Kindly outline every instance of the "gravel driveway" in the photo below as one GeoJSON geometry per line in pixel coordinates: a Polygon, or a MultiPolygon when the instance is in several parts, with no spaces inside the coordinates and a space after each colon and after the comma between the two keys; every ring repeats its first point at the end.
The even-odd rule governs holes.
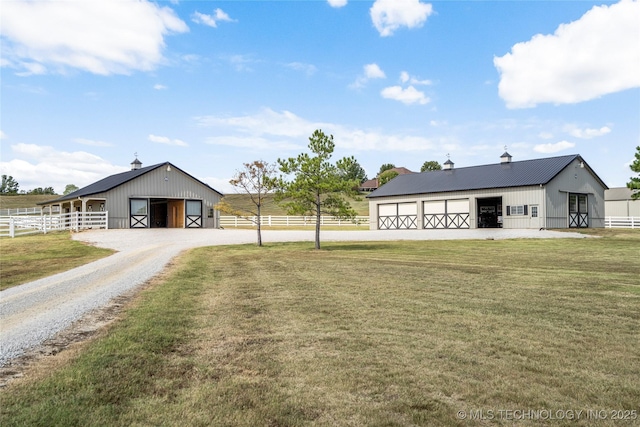
{"type": "MultiPolygon", "coordinates": [[[[123,230],[94,230],[74,234],[73,239],[117,250],[113,255],[77,268],[0,292],[0,367],[32,348],[36,347],[91,311],[104,306],[112,299],[141,285],[159,273],[177,254],[186,249],[202,246],[255,243],[257,233],[253,230],[165,229],[127,229],[123,230]]],[[[577,233],[529,230],[477,229],[469,230],[322,231],[321,241],[441,240],[462,239],[562,238],[585,238],[577,233]]],[[[287,230],[283,231],[263,231],[263,242],[314,241],[314,231],[287,230]]]]}

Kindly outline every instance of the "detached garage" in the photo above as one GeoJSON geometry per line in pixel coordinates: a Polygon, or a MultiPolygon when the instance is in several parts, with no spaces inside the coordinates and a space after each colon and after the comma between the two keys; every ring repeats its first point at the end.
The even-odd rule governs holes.
{"type": "Polygon", "coordinates": [[[607,187],[580,155],[574,155],[514,162],[506,151],[501,157],[501,163],[456,169],[450,160],[446,161],[444,170],[407,175],[400,175],[367,196],[369,200],[371,229],[454,229],[479,228],[560,228],[604,227],[604,193],[607,187]]]}
{"type": "Polygon", "coordinates": [[[44,210],[55,207],[62,213],[108,211],[108,228],[219,228],[219,217],[213,207],[220,202],[222,194],[169,162],[143,167],[141,162],[136,158],[131,164],[131,170],[123,173],[112,175],[62,197],[41,204],[44,210]]]}

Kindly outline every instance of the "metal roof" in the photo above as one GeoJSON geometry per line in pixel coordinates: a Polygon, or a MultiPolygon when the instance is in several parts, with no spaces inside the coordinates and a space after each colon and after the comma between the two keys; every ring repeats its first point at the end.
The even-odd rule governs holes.
{"type": "MultiPolygon", "coordinates": [[[[584,160],[578,155],[565,156],[503,163],[425,172],[415,174],[399,175],[367,196],[369,198],[458,191],[527,186],[538,185],[545,185],[576,159],[584,160]]],[[[607,187],[602,181],[585,162],[585,166],[606,189],[607,187]]]]}
{"type": "Polygon", "coordinates": [[[207,187],[221,195],[222,194],[205,183],[195,178],[169,162],[166,162],[140,168],[109,176],[80,189],[56,199],[37,204],[42,205],[69,200],[105,192],[110,190],[136,178],[160,167],[168,165],[178,170],[207,187]]]}

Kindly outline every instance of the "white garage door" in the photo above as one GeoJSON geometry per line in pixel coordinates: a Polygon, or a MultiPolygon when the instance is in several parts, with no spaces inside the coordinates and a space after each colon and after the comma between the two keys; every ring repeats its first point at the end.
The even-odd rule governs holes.
{"type": "Polygon", "coordinates": [[[400,203],[382,204],[378,205],[378,229],[413,229],[417,228],[417,204],[415,203],[400,203]]]}
{"type": "Polygon", "coordinates": [[[451,200],[428,201],[423,202],[423,228],[428,229],[455,228],[469,228],[469,199],[455,199],[451,200]]]}

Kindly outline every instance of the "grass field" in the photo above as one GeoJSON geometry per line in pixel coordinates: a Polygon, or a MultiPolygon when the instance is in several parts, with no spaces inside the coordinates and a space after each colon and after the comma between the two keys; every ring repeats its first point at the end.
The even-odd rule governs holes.
{"type": "Polygon", "coordinates": [[[0,426],[45,425],[337,426],[608,425],[638,425],[640,390],[640,232],[608,230],[600,239],[325,243],[323,251],[314,251],[305,244],[272,244],[260,249],[252,245],[195,249],[180,258],[163,281],[143,291],[120,320],[80,351],[71,351],[56,369],[42,369],[0,391],[0,426]],[[512,418],[527,410],[544,417],[547,411],[585,411],[573,420],[512,418]],[[606,414],[608,419],[596,424],[593,414],[606,414]],[[612,413],[635,420],[614,422],[612,413]]]}
{"type": "MultiPolygon", "coordinates": [[[[251,203],[249,196],[245,194],[227,194],[224,198],[231,206],[237,209],[245,209],[249,208],[253,211],[255,208],[251,203]]],[[[272,215],[283,216],[288,213],[275,202],[272,194],[268,194],[261,209],[262,215],[272,215]]],[[[365,216],[369,215],[369,210],[368,199],[363,195],[360,200],[348,199],[351,205],[357,213],[357,215],[365,216]]]]}
{"type": "Polygon", "coordinates": [[[69,232],[52,232],[54,233],[22,236],[13,239],[7,238],[0,239],[0,290],[24,283],[74,268],[109,255],[114,251],[95,247],[77,241],[71,240],[69,232]]]}
{"type": "Polygon", "coordinates": [[[26,208],[37,207],[37,203],[44,202],[55,199],[61,196],[57,195],[14,195],[10,196],[4,195],[0,197],[0,209],[7,209],[26,208]]]}

